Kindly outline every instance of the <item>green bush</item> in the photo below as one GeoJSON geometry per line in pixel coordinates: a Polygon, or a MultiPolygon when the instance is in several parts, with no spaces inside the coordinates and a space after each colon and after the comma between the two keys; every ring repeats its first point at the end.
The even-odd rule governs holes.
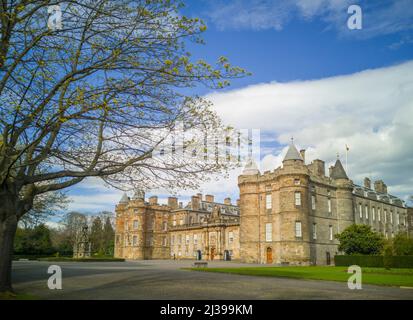
{"type": "Polygon", "coordinates": [[[402,256],[409,256],[413,255],[413,239],[408,237],[406,233],[400,233],[395,236],[395,237],[392,242],[393,250],[395,255],[402,256]]]}
{"type": "Polygon", "coordinates": [[[413,256],[395,256],[387,255],[389,256],[377,255],[336,255],[334,258],[336,266],[344,266],[357,265],[361,267],[376,267],[399,268],[413,268],[413,256]]]}
{"type": "Polygon", "coordinates": [[[375,255],[380,254],[383,248],[384,244],[384,240],[382,235],[372,230],[371,226],[358,224],[353,224],[348,227],[341,233],[335,235],[335,238],[339,240],[340,243],[338,249],[343,252],[349,255],[375,255]]]}
{"type": "Polygon", "coordinates": [[[336,267],[337,266],[344,266],[357,265],[361,267],[383,267],[383,256],[379,255],[336,255],[334,258],[336,267]]]}

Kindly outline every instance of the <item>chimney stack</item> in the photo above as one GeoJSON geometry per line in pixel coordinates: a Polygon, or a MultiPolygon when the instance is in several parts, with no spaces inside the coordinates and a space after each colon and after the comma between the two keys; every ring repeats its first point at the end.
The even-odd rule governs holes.
{"type": "Polygon", "coordinates": [[[236,202],[236,204],[239,208],[240,204],[240,199],[237,199],[236,202]]]}
{"type": "Polygon", "coordinates": [[[197,193],[197,195],[199,199],[199,201],[202,201],[203,200],[203,196],[202,193],[197,193]]]}
{"type": "Polygon", "coordinates": [[[178,208],[178,199],[175,197],[168,197],[168,205],[172,210],[173,208],[173,210],[178,208]]]}
{"type": "Polygon", "coordinates": [[[206,195],[205,198],[206,202],[210,202],[210,203],[214,202],[214,196],[212,195],[206,195]]]}
{"type": "Polygon", "coordinates": [[[329,176],[331,179],[332,172],[334,168],[334,166],[330,166],[329,169],[329,176]]]}
{"type": "Polygon", "coordinates": [[[224,199],[224,204],[227,205],[231,205],[231,198],[228,197],[224,199]]]}
{"type": "Polygon", "coordinates": [[[305,149],[301,149],[300,151],[301,157],[303,158],[304,164],[305,162],[305,149]]]}
{"type": "Polygon", "coordinates": [[[151,196],[149,199],[149,204],[152,205],[157,205],[158,203],[158,197],[156,196],[151,196]]]}
{"type": "Polygon", "coordinates": [[[387,194],[387,185],[381,180],[379,180],[374,182],[374,188],[376,192],[387,194]]]}
{"type": "Polygon", "coordinates": [[[191,204],[192,210],[199,210],[200,206],[200,200],[198,196],[192,196],[191,199],[191,204]]]}
{"type": "Polygon", "coordinates": [[[371,180],[367,177],[365,177],[364,180],[364,187],[370,189],[371,189],[371,180]]]}

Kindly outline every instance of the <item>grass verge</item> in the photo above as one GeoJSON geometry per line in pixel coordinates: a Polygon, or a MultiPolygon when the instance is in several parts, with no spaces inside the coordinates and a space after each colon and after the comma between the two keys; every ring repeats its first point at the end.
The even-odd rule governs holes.
{"type": "Polygon", "coordinates": [[[37,300],[40,299],[35,296],[29,294],[21,293],[17,293],[8,292],[4,293],[0,293],[0,300],[37,300]]]}
{"type": "MultiPolygon", "coordinates": [[[[308,267],[251,267],[229,268],[190,268],[190,270],[196,271],[224,273],[244,275],[254,276],[275,277],[282,277],[298,279],[304,279],[321,280],[347,282],[350,276],[347,272],[347,267],[324,267],[310,266],[308,267]]],[[[392,269],[388,270],[383,268],[362,268],[362,284],[369,284],[387,286],[396,286],[413,287],[413,269],[392,269]]]]}

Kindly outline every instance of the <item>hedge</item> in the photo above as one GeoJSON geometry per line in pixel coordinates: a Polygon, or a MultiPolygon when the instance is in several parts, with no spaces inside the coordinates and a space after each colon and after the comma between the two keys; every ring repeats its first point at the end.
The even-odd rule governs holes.
{"type": "MultiPolygon", "coordinates": [[[[384,267],[384,256],[380,255],[336,255],[334,258],[336,266],[344,266],[357,265],[361,267],[384,267]]],[[[385,258],[389,260],[389,267],[396,268],[413,268],[413,256],[389,256],[385,258]]]]}

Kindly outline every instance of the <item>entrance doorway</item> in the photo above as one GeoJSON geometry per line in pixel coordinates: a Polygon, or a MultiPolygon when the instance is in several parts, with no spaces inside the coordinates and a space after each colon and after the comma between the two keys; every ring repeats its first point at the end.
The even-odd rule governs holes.
{"type": "Polygon", "coordinates": [[[201,250],[197,250],[197,260],[202,260],[202,254],[201,250]]]}
{"type": "Polygon", "coordinates": [[[231,259],[231,258],[230,254],[228,250],[225,250],[224,253],[224,260],[226,261],[230,261],[231,259]]]}
{"type": "Polygon", "coordinates": [[[210,260],[214,260],[215,254],[215,249],[213,246],[211,249],[210,256],[210,260]]]}
{"type": "Polygon", "coordinates": [[[269,246],[266,250],[266,263],[268,264],[272,264],[273,260],[272,252],[272,248],[270,247],[269,246]]]}
{"type": "Polygon", "coordinates": [[[326,264],[329,265],[331,264],[331,257],[330,252],[326,252],[326,264]]]}

